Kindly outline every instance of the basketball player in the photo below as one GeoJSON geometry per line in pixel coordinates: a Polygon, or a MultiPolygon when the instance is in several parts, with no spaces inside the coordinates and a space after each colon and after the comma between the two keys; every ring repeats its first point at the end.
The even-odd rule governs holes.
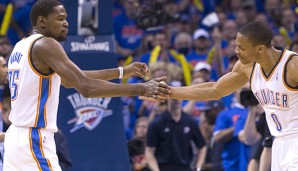
{"type": "Polygon", "coordinates": [[[240,60],[235,65],[232,71],[223,76],[216,82],[211,82],[184,87],[171,87],[172,93],[170,98],[205,101],[210,100],[217,99],[230,94],[250,81],[252,91],[266,112],[266,117],[271,134],[276,137],[273,144],[272,153],[272,162],[271,167],[272,171],[298,170],[298,113],[298,76],[297,72],[298,64],[298,58],[296,53],[285,49],[276,49],[271,44],[272,34],[269,28],[264,24],[260,22],[252,22],[242,27],[237,34],[236,39],[236,47],[235,52],[240,60]]]}
{"type": "Polygon", "coordinates": [[[54,137],[54,133],[57,129],[56,123],[60,84],[66,87],[73,87],[85,97],[107,97],[144,95],[148,97],[152,97],[160,100],[164,100],[170,92],[169,87],[159,82],[167,78],[157,78],[145,83],[137,84],[116,84],[103,80],[109,80],[117,78],[128,77],[132,75],[143,77],[148,75],[149,71],[146,65],[141,63],[135,63],[124,68],[111,69],[98,71],[82,71],[69,59],[59,42],[66,39],[68,30],[67,13],[62,3],[57,0],[38,0],[32,7],[30,16],[33,27],[32,35],[24,38],[16,44],[8,62],[8,69],[11,95],[12,107],[9,119],[12,123],[6,134],[5,141],[4,170],[7,171],[61,171],[55,149],[54,137]]]}

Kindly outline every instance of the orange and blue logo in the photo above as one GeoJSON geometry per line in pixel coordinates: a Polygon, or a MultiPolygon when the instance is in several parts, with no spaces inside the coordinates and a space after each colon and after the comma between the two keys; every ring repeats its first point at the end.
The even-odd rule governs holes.
{"type": "Polygon", "coordinates": [[[74,124],[74,127],[69,131],[72,133],[84,127],[85,128],[90,131],[91,131],[97,127],[105,117],[110,116],[113,114],[112,110],[108,110],[107,108],[111,98],[85,98],[78,93],[74,93],[76,94],[69,95],[68,98],[70,101],[73,107],[74,107],[75,117],[67,122],[69,124],[74,124]]]}

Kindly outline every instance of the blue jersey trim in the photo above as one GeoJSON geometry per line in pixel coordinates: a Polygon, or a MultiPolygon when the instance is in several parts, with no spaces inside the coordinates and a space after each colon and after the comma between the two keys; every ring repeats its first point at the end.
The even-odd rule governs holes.
{"type": "Polygon", "coordinates": [[[42,149],[41,139],[40,135],[39,130],[38,128],[31,128],[31,138],[32,148],[33,154],[36,159],[37,164],[40,166],[41,170],[42,171],[52,171],[47,160],[44,156],[42,149]]]}
{"type": "Polygon", "coordinates": [[[38,112],[38,117],[37,128],[45,128],[46,126],[45,119],[46,121],[46,103],[49,97],[49,96],[50,78],[40,78],[42,79],[41,82],[40,88],[41,88],[40,92],[39,107],[38,112]]]}

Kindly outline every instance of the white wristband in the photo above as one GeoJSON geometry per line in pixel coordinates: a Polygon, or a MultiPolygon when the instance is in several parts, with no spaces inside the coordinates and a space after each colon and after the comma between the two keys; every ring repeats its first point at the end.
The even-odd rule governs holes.
{"type": "Polygon", "coordinates": [[[122,79],[124,74],[124,70],[123,67],[118,67],[119,71],[119,79],[122,79]]]}

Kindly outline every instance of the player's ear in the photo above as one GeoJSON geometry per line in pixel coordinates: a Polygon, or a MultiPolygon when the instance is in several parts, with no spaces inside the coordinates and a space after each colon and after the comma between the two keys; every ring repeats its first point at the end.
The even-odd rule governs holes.
{"type": "Polygon", "coordinates": [[[257,45],[257,49],[259,53],[262,53],[264,51],[265,47],[265,45],[257,45]]]}
{"type": "Polygon", "coordinates": [[[42,28],[44,28],[46,24],[46,18],[42,16],[39,16],[37,20],[37,21],[42,28]]]}

